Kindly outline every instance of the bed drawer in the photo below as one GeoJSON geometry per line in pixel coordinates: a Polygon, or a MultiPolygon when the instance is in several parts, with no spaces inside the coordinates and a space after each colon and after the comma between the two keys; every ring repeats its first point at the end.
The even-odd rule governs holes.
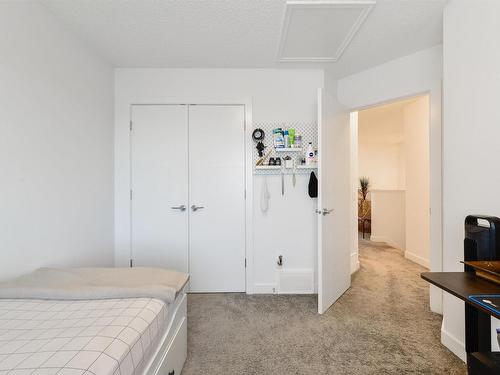
{"type": "Polygon", "coordinates": [[[165,359],[162,364],[160,371],[159,370],[158,375],[177,375],[181,374],[182,369],[187,356],[187,321],[186,317],[183,317],[171,341],[166,353],[165,359]]]}

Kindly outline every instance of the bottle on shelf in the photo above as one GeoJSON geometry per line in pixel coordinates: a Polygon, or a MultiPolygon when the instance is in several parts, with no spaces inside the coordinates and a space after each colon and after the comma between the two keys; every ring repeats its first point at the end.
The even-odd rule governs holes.
{"type": "Polygon", "coordinates": [[[273,134],[274,146],[276,148],[283,148],[285,147],[285,143],[282,130],[281,128],[277,128],[273,130],[273,134]]]}
{"type": "Polygon", "coordinates": [[[295,146],[295,130],[294,128],[290,128],[289,130],[288,128],[289,140],[289,147],[294,148],[295,146]]]}
{"type": "Polygon", "coordinates": [[[313,149],[312,142],[309,142],[307,147],[306,154],[306,164],[307,166],[311,166],[314,163],[315,159],[315,153],[313,149]]]}
{"type": "Polygon", "coordinates": [[[294,137],[294,147],[297,148],[302,148],[302,135],[297,133],[294,137]]]}

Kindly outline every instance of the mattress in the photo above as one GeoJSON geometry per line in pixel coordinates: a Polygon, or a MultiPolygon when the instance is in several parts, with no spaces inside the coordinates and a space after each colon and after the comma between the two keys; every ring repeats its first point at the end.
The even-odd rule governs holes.
{"type": "Polygon", "coordinates": [[[128,298],[126,299],[92,300],[73,301],[5,299],[0,301],[0,375],[123,375],[141,375],[157,348],[166,329],[167,317],[167,305],[158,299],[148,298],[128,298]]]}

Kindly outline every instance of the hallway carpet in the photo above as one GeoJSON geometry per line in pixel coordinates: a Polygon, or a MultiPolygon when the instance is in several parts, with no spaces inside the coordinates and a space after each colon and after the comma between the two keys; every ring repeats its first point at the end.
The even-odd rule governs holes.
{"type": "Polygon", "coordinates": [[[352,287],[323,315],[317,315],[317,300],[315,296],[256,295],[248,296],[241,294],[191,294],[188,299],[188,357],[182,375],[304,374],[466,374],[466,366],[440,343],[441,317],[429,311],[428,296],[428,285],[418,275],[425,269],[405,259],[400,251],[386,246],[360,240],[360,255],[361,269],[353,276],[352,287]]]}

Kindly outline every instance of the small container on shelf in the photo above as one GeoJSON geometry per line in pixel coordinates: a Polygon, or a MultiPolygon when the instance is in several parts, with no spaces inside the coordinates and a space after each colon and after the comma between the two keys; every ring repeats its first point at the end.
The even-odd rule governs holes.
{"type": "Polygon", "coordinates": [[[294,141],[294,148],[298,148],[298,149],[302,148],[302,135],[300,134],[295,134],[294,141]]]}

